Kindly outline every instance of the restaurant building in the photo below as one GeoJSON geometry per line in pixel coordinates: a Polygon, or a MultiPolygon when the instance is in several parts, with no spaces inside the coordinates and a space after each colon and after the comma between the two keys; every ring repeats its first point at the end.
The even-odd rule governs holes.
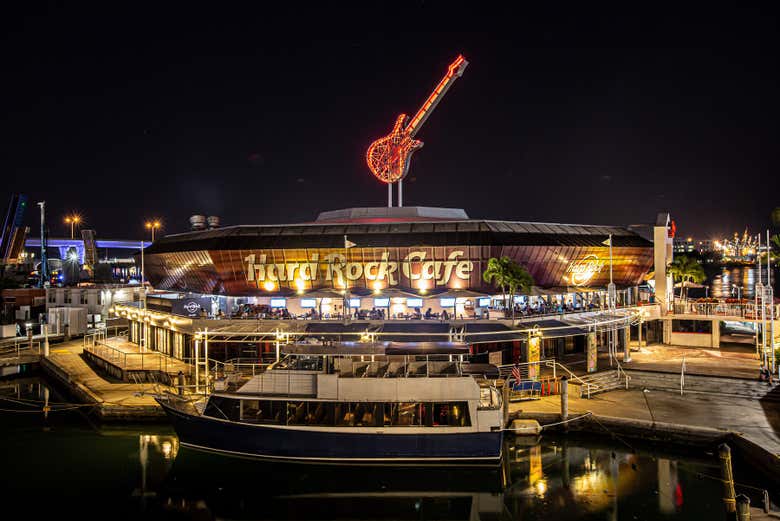
{"type": "Polygon", "coordinates": [[[156,290],[165,293],[184,314],[234,316],[245,303],[286,310],[292,317],[316,311],[321,318],[342,317],[346,308],[350,317],[358,310],[382,309],[386,318],[406,318],[417,309],[463,318],[482,317],[483,309],[503,307],[497,288],[485,282],[482,276],[490,258],[507,256],[525,267],[534,279],[534,287],[514,300],[522,309],[533,304],[547,309],[604,306],[610,275],[616,287],[618,304],[634,304],[654,262],[652,226],[602,226],[470,219],[462,209],[418,207],[389,207],[385,208],[354,208],[321,213],[314,222],[284,225],[243,225],[164,236],[145,250],[145,276],[156,290]],[[199,298],[184,309],[186,299],[199,298]]]}

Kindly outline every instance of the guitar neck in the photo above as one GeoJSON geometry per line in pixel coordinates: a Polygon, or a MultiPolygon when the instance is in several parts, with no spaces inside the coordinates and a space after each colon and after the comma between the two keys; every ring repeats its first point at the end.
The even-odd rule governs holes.
{"type": "Polygon", "coordinates": [[[456,79],[462,75],[468,63],[462,55],[459,55],[453,63],[448,67],[448,71],[411,120],[405,130],[412,138],[419,130],[443,97],[456,79]]]}

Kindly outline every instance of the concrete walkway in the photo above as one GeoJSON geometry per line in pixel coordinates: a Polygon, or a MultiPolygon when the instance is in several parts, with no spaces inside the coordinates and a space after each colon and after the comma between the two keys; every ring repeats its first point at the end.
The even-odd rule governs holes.
{"type": "MultiPolygon", "coordinates": [[[[697,348],[668,345],[652,345],[639,348],[634,347],[631,353],[631,361],[623,364],[626,369],[647,370],[680,373],[682,362],[684,357],[686,366],[686,374],[695,374],[707,376],[719,376],[737,378],[758,379],[760,363],[752,346],[740,347],[725,347],[717,349],[697,348]]],[[[599,368],[608,367],[608,361],[599,359],[599,368]]],[[[622,364],[622,351],[618,356],[622,364]]]]}
{"type": "MultiPolygon", "coordinates": [[[[780,457],[780,404],[774,403],[764,404],[759,400],[734,396],[703,394],[687,394],[681,397],[679,393],[655,390],[644,392],[638,388],[610,392],[587,399],[581,399],[571,393],[569,401],[569,415],[575,416],[589,411],[597,415],[720,429],[743,433],[746,438],[780,457]]],[[[560,396],[550,396],[535,400],[510,403],[510,413],[560,413],[560,396]]]]}

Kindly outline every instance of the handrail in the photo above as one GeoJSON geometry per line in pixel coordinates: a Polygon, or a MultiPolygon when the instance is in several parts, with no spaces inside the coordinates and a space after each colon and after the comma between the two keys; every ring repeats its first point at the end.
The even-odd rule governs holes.
{"type": "Polygon", "coordinates": [[[614,360],[615,361],[617,365],[617,369],[618,377],[622,375],[625,379],[625,388],[628,389],[629,387],[629,381],[631,378],[624,370],[619,362],[616,357],[614,360]]]}
{"type": "Polygon", "coordinates": [[[562,368],[568,374],[570,379],[572,379],[580,384],[580,386],[585,388],[586,392],[588,398],[590,398],[592,389],[594,391],[598,389],[598,385],[591,382],[587,382],[575,374],[564,365],[556,360],[552,359],[553,364],[556,364],[562,368]]]}

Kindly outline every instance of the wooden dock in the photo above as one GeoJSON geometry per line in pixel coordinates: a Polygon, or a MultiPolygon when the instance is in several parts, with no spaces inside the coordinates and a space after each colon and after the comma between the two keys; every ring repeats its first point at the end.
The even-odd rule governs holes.
{"type": "Polygon", "coordinates": [[[164,412],[149,393],[155,392],[156,383],[140,383],[118,382],[109,376],[104,376],[88,363],[83,354],[83,339],[76,340],[56,345],[50,349],[50,357],[41,359],[41,368],[51,377],[66,388],[80,403],[95,404],[91,410],[103,421],[160,421],[165,419],[164,412]]]}

